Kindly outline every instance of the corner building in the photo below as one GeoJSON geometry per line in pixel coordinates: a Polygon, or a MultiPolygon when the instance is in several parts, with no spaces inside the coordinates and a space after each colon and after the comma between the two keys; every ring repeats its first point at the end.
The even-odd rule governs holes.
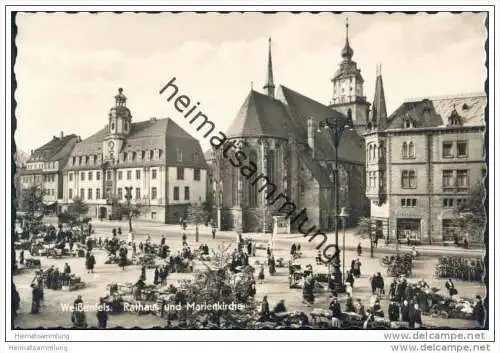
{"type": "Polygon", "coordinates": [[[139,219],[170,223],[174,223],[184,216],[188,205],[205,202],[207,167],[199,142],[170,119],[152,119],[133,123],[131,111],[126,105],[127,99],[121,88],[115,98],[115,104],[110,110],[106,126],[88,138],[76,144],[68,160],[64,174],[64,201],[67,205],[77,196],[89,205],[89,216],[104,219],[118,217],[118,203],[126,203],[127,188],[131,188],[131,203],[139,203],[145,206],[139,219]]]}
{"type": "MultiPolygon", "coordinates": [[[[377,78],[377,88],[370,131],[365,134],[367,183],[366,194],[370,200],[372,231],[377,236],[393,242],[398,239],[403,242],[410,238],[414,241],[424,244],[453,242],[454,236],[458,230],[453,227],[453,219],[460,216],[453,211],[459,204],[469,198],[473,189],[481,184],[486,171],[484,147],[486,96],[482,93],[407,100],[388,117],[386,113],[382,79],[381,74],[377,78]]],[[[479,239],[468,239],[473,242],[479,242],[479,239]]]]}

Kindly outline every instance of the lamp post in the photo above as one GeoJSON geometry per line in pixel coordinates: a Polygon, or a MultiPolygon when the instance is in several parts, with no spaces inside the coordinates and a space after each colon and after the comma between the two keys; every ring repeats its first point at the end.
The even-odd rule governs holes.
{"type": "Polygon", "coordinates": [[[342,253],[342,274],[344,277],[346,273],[345,268],[345,243],[346,227],[347,217],[348,219],[349,215],[345,207],[342,207],[339,217],[341,217],[343,226],[343,234],[342,253]]]}
{"type": "MultiPolygon", "coordinates": [[[[328,118],[319,123],[320,130],[327,130],[330,134],[333,144],[335,148],[334,155],[335,166],[334,169],[334,187],[335,209],[334,219],[335,225],[335,243],[337,250],[339,245],[338,234],[338,218],[340,213],[339,210],[339,190],[338,155],[338,149],[344,130],[352,128],[348,124],[347,118],[343,116],[328,118]]],[[[338,250],[334,259],[334,276],[335,290],[338,292],[343,292],[344,288],[342,280],[342,275],[340,272],[340,254],[338,250]]]]}
{"type": "Polygon", "coordinates": [[[129,232],[132,233],[131,216],[131,209],[132,189],[134,188],[130,187],[126,187],[124,188],[126,192],[125,194],[125,198],[127,201],[127,209],[129,225],[129,232]]]}

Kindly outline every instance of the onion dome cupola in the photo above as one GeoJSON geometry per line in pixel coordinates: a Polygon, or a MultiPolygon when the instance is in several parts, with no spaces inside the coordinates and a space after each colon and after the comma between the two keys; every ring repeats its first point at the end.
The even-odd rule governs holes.
{"type": "Polygon", "coordinates": [[[345,23],[346,31],[346,39],[344,47],[341,52],[341,56],[344,60],[345,61],[350,61],[352,58],[354,53],[352,48],[350,47],[349,40],[349,35],[348,37],[349,31],[349,24],[347,18],[346,21],[346,25],[345,23]]]}
{"type": "Polygon", "coordinates": [[[132,116],[130,111],[126,105],[127,97],[123,93],[123,88],[119,88],[118,93],[115,97],[115,106],[110,109],[109,116],[109,123],[108,130],[109,134],[116,135],[127,135],[130,133],[132,116]]]}

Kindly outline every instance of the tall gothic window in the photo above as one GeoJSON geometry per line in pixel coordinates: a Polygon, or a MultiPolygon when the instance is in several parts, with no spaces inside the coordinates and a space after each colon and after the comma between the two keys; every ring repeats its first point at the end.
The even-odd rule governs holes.
{"type": "MultiPolygon", "coordinates": [[[[258,183],[253,184],[250,182],[247,183],[248,187],[248,202],[250,207],[256,207],[258,204],[258,183]]],[[[251,151],[248,158],[249,162],[253,162],[256,166],[258,162],[258,160],[257,154],[255,151],[251,151]]]]}
{"type": "Polygon", "coordinates": [[[232,193],[232,202],[233,206],[239,205],[238,204],[238,177],[239,169],[237,168],[231,167],[230,170],[232,171],[231,175],[231,179],[232,189],[231,187],[232,193]]]}
{"type": "Polygon", "coordinates": [[[402,147],[402,158],[408,158],[408,144],[405,142],[403,142],[402,147]]]}
{"type": "Polygon", "coordinates": [[[277,182],[276,177],[275,157],[275,151],[268,151],[267,160],[267,176],[272,184],[277,182]]]}

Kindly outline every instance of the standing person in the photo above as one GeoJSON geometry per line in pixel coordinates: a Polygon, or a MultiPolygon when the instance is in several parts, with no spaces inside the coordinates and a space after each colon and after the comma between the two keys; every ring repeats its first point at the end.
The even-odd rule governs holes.
{"type": "Polygon", "coordinates": [[[144,264],[141,268],[141,272],[140,279],[141,280],[144,282],[146,281],[146,267],[144,264]]]}
{"type": "Polygon", "coordinates": [[[41,295],[41,290],[40,286],[36,283],[34,283],[30,286],[32,286],[32,299],[31,314],[39,314],[40,310],[41,295]]]}
{"type": "Polygon", "coordinates": [[[132,245],[132,256],[136,256],[137,250],[136,244],[135,241],[132,245]]]}
{"type": "Polygon", "coordinates": [[[98,322],[98,328],[101,329],[106,329],[108,320],[108,315],[107,306],[104,300],[104,298],[100,298],[100,300],[96,315],[98,322]]]}
{"type": "Polygon", "coordinates": [[[264,267],[265,266],[261,265],[260,270],[258,275],[258,279],[261,284],[262,284],[265,278],[264,271],[264,267]]]}
{"type": "Polygon", "coordinates": [[[155,267],[154,276],[154,282],[153,280],[154,285],[156,285],[160,283],[159,276],[160,278],[160,275],[158,267],[155,267]]]}
{"type": "Polygon", "coordinates": [[[483,327],[485,322],[485,310],[483,301],[481,297],[482,296],[477,295],[476,297],[476,301],[473,310],[473,319],[476,320],[481,327],[483,327]]]}
{"type": "Polygon", "coordinates": [[[184,232],[183,234],[182,237],[182,246],[186,246],[188,245],[187,240],[187,236],[184,232]]]}
{"type": "Polygon", "coordinates": [[[166,244],[166,240],[165,235],[162,235],[160,245],[162,245],[162,246],[166,244]]]}
{"type": "Polygon", "coordinates": [[[19,257],[19,263],[22,265],[24,265],[25,259],[24,254],[24,250],[21,250],[19,257]]]}
{"type": "Polygon", "coordinates": [[[360,298],[358,298],[356,303],[355,306],[356,313],[361,316],[362,320],[365,320],[366,318],[366,312],[363,304],[362,303],[360,298]]]}
{"type": "Polygon", "coordinates": [[[126,265],[127,267],[127,253],[125,248],[121,247],[119,251],[119,265],[122,269],[122,272],[125,268],[126,265]]]}
{"type": "Polygon", "coordinates": [[[88,271],[88,273],[93,273],[93,271],[95,263],[95,257],[89,252],[87,252],[86,261],[86,267],[88,271]]]}
{"type": "Polygon", "coordinates": [[[446,283],[445,286],[448,291],[450,296],[452,296],[458,294],[458,291],[457,291],[451,278],[449,278],[446,283]]]}
{"type": "Polygon", "coordinates": [[[355,281],[353,274],[353,271],[351,270],[347,272],[346,278],[345,282],[350,284],[350,285],[352,289],[355,281]]]}
{"type": "Polygon", "coordinates": [[[392,297],[388,307],[388,313],[389,319],[391,322],[394,321],[399,321],[400,313],[399,307],[398,303],[394,301],[394,297],[393,299],[392,297]]]}
{"type": "Polygon", "coordinates": [[[212,238],[215,239],[216,231],[216,229],[214,225],[212,228],[212,238]]]}
{"type": "Polygon", "coordinates": [[[409,304],[407,300],[404,300],[403,304],[401,308],[401,318],[403,322],[409,322],[410,318],[409,319],[410,313],[410,309],[409,304]]]}
{"type": "Polygon", "coordinates": [[[87,240],[86,245],[89,253],[90,252],[93,250],[93,242],[90,236],[89,236],[87,240]]]}
{"type": "Polygon", "coordinates": [[[20,304],[20,297],[18,292],[14,283],[12,281],[11,286],[11,300],[12,322],[12,326],[14,326],[14,321],[17,316],[17,311],[19,310],[20,304]]]}
{"type": "Polygon", "coordinates": [[[78,295],[77,299],[74,301],[73,310],[71,317],[71,319],[74,328],[87,328],[88,324],[87,324],[85,312],[84,305],[81,295],[78,295]]]}
{"type": "Polygon", "coordinates": [[[267,295],[266,294],[263,298],[261,305],[260,314],[260,321],[267,321],[268,317],[269,319],[270,311],[269,304],[267,299],[267,295]]]}
{"type": "Polygon", "coordinates": [[[332,327],[336,328],[340,328],[341,327],[342,313],[341,307],[336,296],[335,296],[329,306],[330,309],[332,313],[332,327]]]}
{"type": "Polygon", "coordinates": [[[358,243],[357,247],[357,251],[358,257],[361,256],[362,252],[362,248],[361,243],[358,243]]]}

